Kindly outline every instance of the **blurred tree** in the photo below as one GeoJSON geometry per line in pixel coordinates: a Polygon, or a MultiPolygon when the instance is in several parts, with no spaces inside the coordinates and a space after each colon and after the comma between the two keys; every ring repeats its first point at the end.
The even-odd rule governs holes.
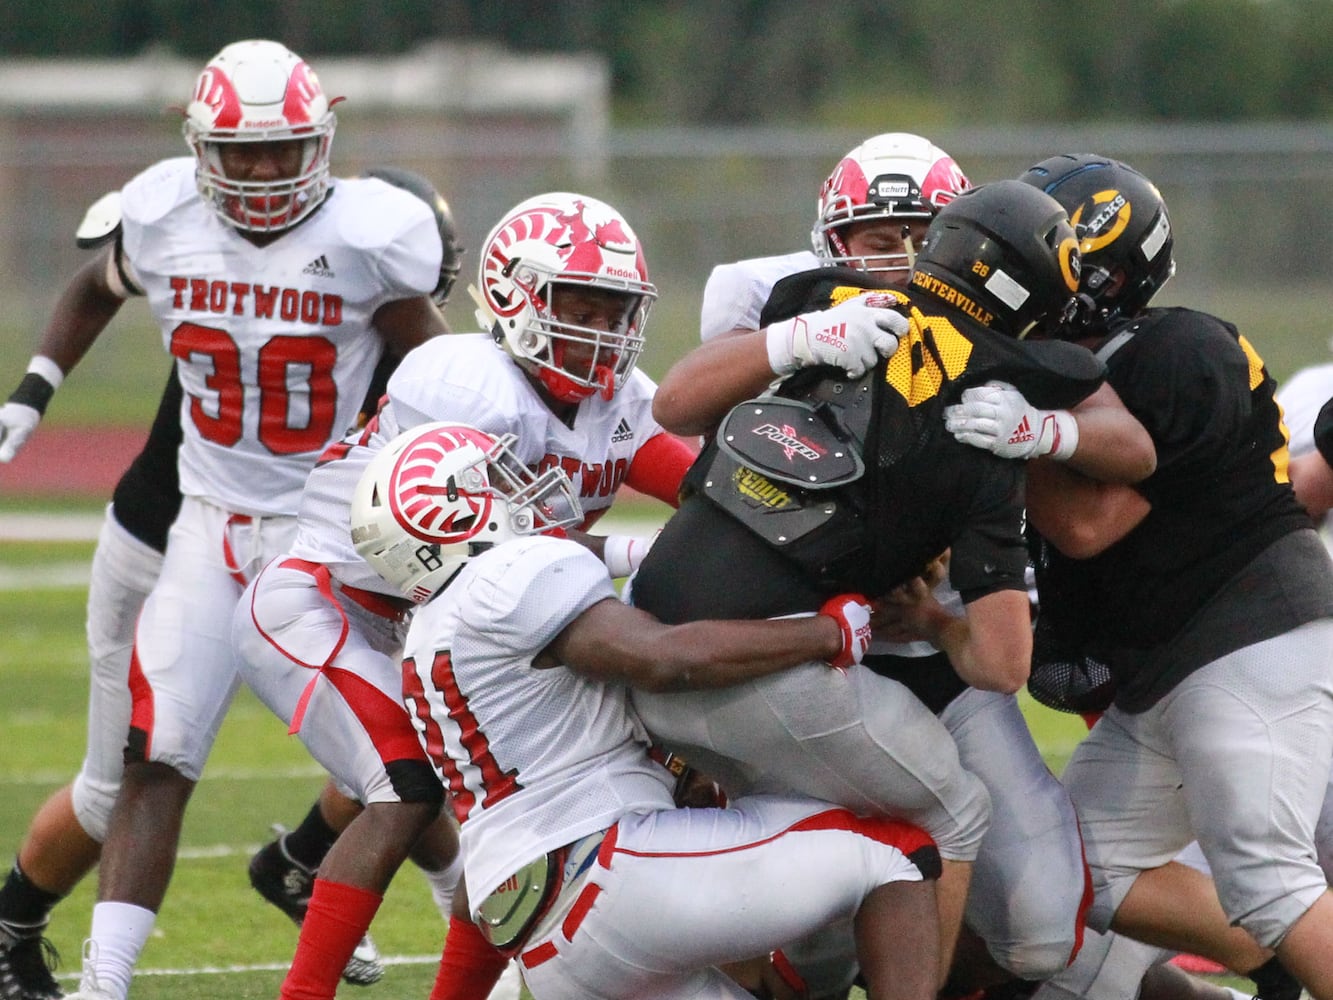
{"type": "Polygon", "coordinates": [[[1226,120],[1273,116],[1282,106],[1277,92],[1280,69],[1292,40],[1292,26],[1273,22],[1282,20],[1273,16],[1291,5],[1262,0],[1179,0],[1165,6],[1143,48],[1145,59],[1155,72],[1144,81],[1150,112],[1161,119],[1226,120]]]}
{"type": "Polygon", "coordinates": [[[283,0],[112,0],[80,7],[76,32],[64,6],[45,0],[7,0],[0,24],[0,56],[129,56],[158,45],[201,60],[238,37],[275,37],[314,59],[328,54],[406,52],[427,39],[496,41],[518,50],[592,50],[606,55],[612,68],[617,114],[626,120],[681,124],[796,123],[923,128],[942,123],[1155,118],[1166,120],[1301,119],[1333,114],[1333,4],[1326,0],[1123,0],[1092,18],[1085,6],[1056,0],[981,5],[965,0],[844,0],[836,5],[790,0],[504,0],[283,0]]]}

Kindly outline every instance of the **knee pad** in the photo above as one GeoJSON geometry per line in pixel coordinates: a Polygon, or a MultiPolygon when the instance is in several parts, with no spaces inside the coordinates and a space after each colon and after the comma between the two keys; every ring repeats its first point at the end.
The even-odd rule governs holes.
{"type": "Polygon", "coordinates": [[[71,786],[71,802],[76,819],[88,836],[100,843],[105,842],[109,823],[109,818],[120,788],[119,784],[92,781],[81,770],[71,786]]]}
{"type": "Polygon", "coordinates": [[[995,962],[1019,979],[1046,981],[1068,967],[1075,955],[1076,938],[1071,927],[1069,935],[1046,940],[1039,940],[1030,938],[1002,943],[986,942],[987,948],[995,962]]]}

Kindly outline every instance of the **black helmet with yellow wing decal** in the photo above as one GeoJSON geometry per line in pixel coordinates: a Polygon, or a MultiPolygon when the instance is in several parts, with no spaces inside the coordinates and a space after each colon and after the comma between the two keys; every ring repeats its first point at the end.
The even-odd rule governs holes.
{"type": "Polygon", "coordinates": [[[1048,158],[1029,168],[1019,179],[1053,196],[1068,212],[1080,242],[1083,266],[1080,290],[1093,307],[1082,315],[1094,334],[1102,331],[1118,319],[1132,317],[1142,310],[1175,271],[1172,231],[1165,204],[1158,190],[1148,178],[1127,164],[1095,154],[1065,154],[1048,158]]]}

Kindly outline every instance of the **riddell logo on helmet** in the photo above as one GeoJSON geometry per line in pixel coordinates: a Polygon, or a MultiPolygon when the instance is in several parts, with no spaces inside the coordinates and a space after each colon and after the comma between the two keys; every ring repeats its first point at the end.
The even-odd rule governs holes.
{"type": "Polygon", "coordinates": [[[616,277],[620,277],[632,280],[639,280],[640,276],[634,269],[609,266],[604,271],[609,276],[616,277]]]}

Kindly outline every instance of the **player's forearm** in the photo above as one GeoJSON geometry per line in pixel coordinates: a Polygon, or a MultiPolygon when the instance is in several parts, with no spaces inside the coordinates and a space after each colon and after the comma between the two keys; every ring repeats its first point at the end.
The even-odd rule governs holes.
{"type": "Polygon", "coordinates": [[[1029,523],[1060,551],[1072,558],[1089,558],[1100,553],[1130,532],[1147,514],[1151,508],[1146,498],[1131,486],[1096,481],[1058,463],[1043,459],[1029,463],[1027,471],[1027,516],[1029,523]]]}
{"type": "Polygon", "coordinates": [[[738,622],[702,621],[673,626],[661,634],[643,660],[644,671],[633,681],[634,685],[652,691],[677,691],[727,687],[811,661],[830,661],[841,653],[844,639],[836,622],[823,614],[803,618],[772,621],[738,622]]]}
{"type": "Polygon", "coordinates": [[[53,360],[65,374],[75,367],[118,311],[124,300],[113,294],[99,278],[99,270],[106,266],[105,258],[101,255],[80,270],[62,292],[41,335],[36,353],[53,360]]]}
{"type": "Polygon", "coordinates": [[[730,409],[737,404],[764,392],[776,377],[770,367],[764,337],[754,332],[735,332],[710,341],[696,348],[673,365],[659,384],[653,403],[653,416],[663,428],[675,434],[698,435],[711,433],[730,409]]]}
{"type": "Polygon", "coordinates": [[[919,633],[948,656],[950,663],[960,678],[970,686],[978,689],[1014,693],[1026,682],[1030,661],[1030,636],[1025,622],[1013,617],[1001,627],[997,622],[973,621],[974,610],[970,607],[967,616],[955,616],[937,603],[922,615],[918,624],[919,633]]]}
{"type": "Polygon", "coordinates": [[[1065,464],[1094,479],[1115,483],[1134,483],[1142,481],[1154,472],[1156,467],[1156,452],[1151,437],[1143,426],[1125,407],[1109,384],[1104,384],[1098,391],[1071,410],[1078,424],[1078,446],[1065,464]]]}

